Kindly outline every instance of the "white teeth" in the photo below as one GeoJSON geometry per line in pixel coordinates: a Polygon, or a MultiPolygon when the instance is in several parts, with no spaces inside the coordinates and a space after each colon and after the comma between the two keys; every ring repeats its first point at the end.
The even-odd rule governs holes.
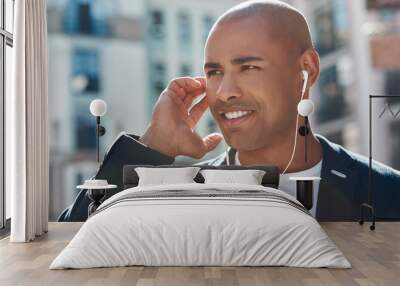
{"type": "Polygon", "coordinates": [[[234,112],[229,112],[224,114],[227,119],[234,119],[242,117],[252,112],[250,111],[236,111],[234,112]]]}

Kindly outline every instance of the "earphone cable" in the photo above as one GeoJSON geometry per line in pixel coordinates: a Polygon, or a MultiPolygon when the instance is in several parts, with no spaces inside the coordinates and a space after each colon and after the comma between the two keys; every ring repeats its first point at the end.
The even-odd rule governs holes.
{"type": "MultiPolygon", "coordinates": [[[[299,114],[297,111],[296,123],[295,136],[291,158],[288,163],[286,167],[282,173],[281,173],[282,175],[286,173],[287,170],[292,162],[293,161],[296,149],[297,141],[298,132],[299,118],[299,114]]],[[[302,92],[302,95],[300,101],[300,103],[302,99],[303,101],[304,94],[306,93],[302,92]]]]}

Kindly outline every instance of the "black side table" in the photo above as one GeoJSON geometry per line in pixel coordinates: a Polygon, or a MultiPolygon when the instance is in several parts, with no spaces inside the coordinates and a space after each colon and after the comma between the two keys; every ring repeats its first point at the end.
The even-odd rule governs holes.
{"type": "Polygon", "coordinates": [[[301,203],[302,203],[305,208],[309,210],[312,208],[313,204],[313,181],[316,180],[321,180],[321,178],[319,177],[290,177],[289,180],[293,180],[296,181],[296,199],[301,203]]]}
{"type": "Polygon", "coordinates": [[[93,213],[95,212],[102,202],[102,200],[104,197],[107,190],[116,188],[118,186],[114,185],[108,184],[106,180],[87,180],[86,179],[85,184],[77,186],[78,189],[87,189],[87,194],[91,202],[88,207],[88,217],[93,213]]]}

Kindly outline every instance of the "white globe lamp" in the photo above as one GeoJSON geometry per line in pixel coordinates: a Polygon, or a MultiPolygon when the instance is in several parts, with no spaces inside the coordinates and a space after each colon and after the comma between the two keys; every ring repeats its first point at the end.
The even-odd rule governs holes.
{"type": "Polygon", "coordinates": [[[106,114],[107,110],[107,105],[105,101],[101,99],[94,99],[90,104],[90,111],[92,115],[96,117],[96,132],[97,152],[97,162],[99,162],[99,137],[104,135],[106,131],[104,127],[100,125],[100,117],[104,116],[106,114]]]}

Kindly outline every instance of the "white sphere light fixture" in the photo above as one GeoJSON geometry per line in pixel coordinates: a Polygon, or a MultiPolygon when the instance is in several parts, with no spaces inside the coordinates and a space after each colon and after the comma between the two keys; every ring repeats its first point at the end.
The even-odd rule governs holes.
{"type": "Polygon", "coordinates": [[[312,114],[314,110],[314,105],[312,100],[308,99],[304,99],[300,101],[297,107],[297,109],[299,114],[304,117],[308,116],[312,114]]]}
{"type": "Polygon", "coordinates": [[[90,111],[93,116],[100,117],[105,115],[107,111],[107,105],[105,101],[101,99],[94,99],[90,104],[90,111]]]}
{"type": "Polygon", "coordinates": [[[90,104],[89,108],[92,115],[95,116],[96,120],[96,128],[97,156],[97,162],[100,162],[99,147],[99,137],[104,135],[106,133],[106,129],[101,125],[100,124],[100,118],[106,114],[107,110],[107,105],[105,101],[101,99],[94,99],[90,104]]]}

